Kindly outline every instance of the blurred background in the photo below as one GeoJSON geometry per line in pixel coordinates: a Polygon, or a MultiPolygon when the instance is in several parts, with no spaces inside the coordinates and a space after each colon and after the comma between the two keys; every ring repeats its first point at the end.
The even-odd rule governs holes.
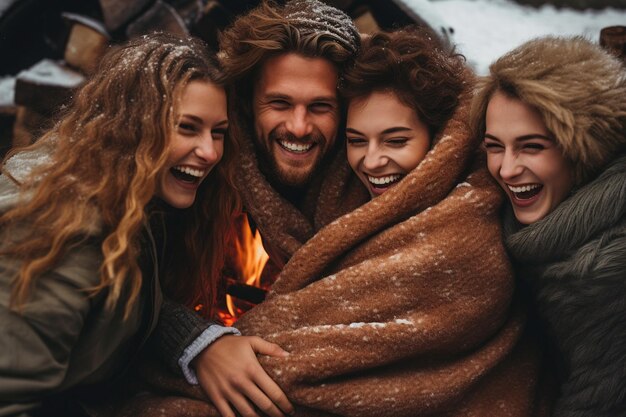
{"type": "MultiPolygon", "coordinates": [[[[153,31],[160,30],[199,36],[213,48],[217,47],[219,34],[238,15],[257,5],[259,0],[0,0],[0,156],[13,146],[30,143],[52,122],[55,114],[71,96],[72,91],[96,68],[99,58],[109,45],[153,31]]],[[[603,43],[623,56],[626,37],[626,0],[324,0],[330,4],[344,10],[354,19],[360,31],[365,33],[413,24],[426,26],[465,56],[472,67],[480,74],[485,73],[491,61],[528,39],[545,34],[567,35],[579,34],[599,43],[603,28],[603,43]]]]}

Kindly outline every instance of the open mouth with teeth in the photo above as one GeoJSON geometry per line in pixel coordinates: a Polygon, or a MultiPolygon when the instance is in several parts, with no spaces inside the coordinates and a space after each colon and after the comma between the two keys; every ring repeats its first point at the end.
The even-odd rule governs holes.
{"type": "Polygon", "coordinates": [[[170,171],[175,178],[183,182],[191,184],[196,184],[200,182],[204,175],[206,171],[183,166],[175,166],[170,169],[170,171]]]}
{"type": "Polygon", "coordinates": [[[401,180],[405,176],[401,174],[396,174],[379,177],[376,177],[366,174],[367,179],[372,187],[378,189],[385,189],[395,184],[401,180]]]}
{"type": "Polygon", "coordinates": [[[544,185],[538,184],[530,184],[528,185],[519,186],[515,186],[507,185],[512,194],[515,199],[520,200],[529,200],[533,198],[538,195],[541,191],[544,185]]]}
{"type": "Polygon", "coordinates": [[[312,149],[315,145],[315,143],[297,143],[285,141],[280,141],[279,139],[278,143],[282,148],[288,151],[293,153],[302,154],[307,152],[312,149]]]}

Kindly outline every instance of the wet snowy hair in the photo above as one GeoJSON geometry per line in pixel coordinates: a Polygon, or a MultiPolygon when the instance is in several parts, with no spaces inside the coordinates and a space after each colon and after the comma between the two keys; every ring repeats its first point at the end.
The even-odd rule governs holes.
{"type": "Polygon", "coordinates": [[[573,163],[576,184],[585,183],[595,176],[608,162],[626,149],[626,70],[620,61],[597,45],[581,37],[545,37],[529,41],[501,57],[490,66],[490,74],[481,81],[480,89],[472,104],[471,118],[472,128],[476,137],[483,137],[485,130],[485,120],[488,103],[495,92],[500,91],[511,97],[517,98],[537,109],[546,125],[567,158],[573,163]]]}
{"type": "MultiPolygon", "coordinates": [[[[198,40],[161,33],[144,36],[112,49],[103,58],[97,71],[76,94],[74,101],[54,128],[25,151],[51,152],[51,163],[33,171],[21,184],[22,191],[33,194],[28,202],[4,214],[0,219],[0,230],[7,231],[5,226],[26,225],[27,235],[11,246],[3,248],[2,254],[23,261],[20,273],[15,282],[12,301],[19,306],[26,300],[33,280],[56,265],[71,246],[82,239],[95,221],[99,222],[103,260],[100,271],[100,283],[93,289],[94,293],[109,287],[107,305],[111,307],[119,300],[122,293],[130,295],[125,299],[127,312],[139,293],[142,278],[137,259],[140,251],[139,235],[146,218],[145,207],[154,195],[159,174],[167,162],[169,139],[174,127],[178,102],[185,86],[192,80],[204,80],[220,85],[223,77],[217,62],[198,40]]],[[[235,206],[231,179],[233,145],[227,140],[222,161],[204,182],[193,206],[189,209],[182,243],[191,262],[179,258],[179,264],[188,265],[190,275],[179,285],[199,285],[222,252],[221,236],[215,236],[222,226],[213,224],[225,220],[235,206]]]]}
{"type": "Polygon", "coordinates": [[[343,12],[318,0],[294,0],[281,6],[271,1],[263,1],[261,5],[235,20],[232,26],[224,32],[220,42],[220,59],[230,83],[234,85],[232,97],[233,115],[238,118],[231,125],[235,129],[233,133],[240,137],[250,134],[253,116],[252,107],[253,87],[258,74],[264,62],[275,56],[288,53],[296,53],[306,57],[318,57],[330,61],[338,70],[340,77],[344,70],[352,64],[355,55],[360,45],[360,36],[352,20],[343,12]]]}
{"type": "Polygon", "coordinates": [[[389,91],[395,93],[404,104],[414,109],[421,121],[427,124],[432,138],[441,129],[452,115],[458,104],[460,95],[466,87],[464,83],[466,70],[463,57],[446,48],[425,30],[420,28],[406,28],[392,32],[380,32],[365,38],[360,52],[353,67],[346,71],[340,90],[343,97],[347,101],[368,96],[375,91],[389,91]]]}
{"type": "Polygon", "coordinates": [[[352,20],[342,11],[316,0],[294,0],[280,6],[270,1],[265,1],[258,7],[235,20],[232,26],[223,33],[220,43],[222,63],[229,78],[240,79],[259,69],[260,65],[270,57],[286,53],[296,53],[309,57],[319,57],[327,59],[337,66],[340,71],[351,62],[360,45],[360,36],[352,20]]]}

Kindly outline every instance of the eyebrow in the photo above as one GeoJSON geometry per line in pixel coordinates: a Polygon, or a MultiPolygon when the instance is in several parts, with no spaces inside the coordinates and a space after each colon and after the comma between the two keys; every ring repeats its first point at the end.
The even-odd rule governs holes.
{"type": "MultiPolygon", "coordinates": [[[[183,118],[187,118],[192,120],[195,122],[200,124],[204,124],[204,120],[201,118],[195,115],[189,114],[185,114],[181,115],[181,119],[183,118]]],[[[223,125],[228,125],[229,123],[227,119],[225,119],[215,124],[215,127],[220,127],[223,125]]]]}
{"type": "Polygon", "coordinates": [[[203,119],[197,116],[190,114],[182,114],[181,116],[180,114],[180,119],[181,119],[185,118],[193,120],[193,121],[198,123],[202,123],[204,122],[203,119]]]}
{"type": "MultiPolygon", "coordinates": [[[[526,141],[536,139],[541,139],[549,141],[553,141],[553,139],[544,135],[536,133],[532,133],[532,134],[523,135],[515,138],[515,140],[522,141],[526,141]]],[[[499,141],[501,140],[497,137],[493,135],[486,133],[485,133],[484,137],[487,138],[499,141]]]]}
{"type": "MultiPolygon", "coordinates": [[[[399,126],[397,127],[392,127],[384,130],[380,133],[383,135],[395,133],[402,132],[412,131],[412,129],[407,127],[399,126]]],[[[349,127],[345,129],[347,133],[351,133],[355,134],[364,135],[363,133],[355,129],[349,127]]]]}
{"type": "MultiPolygon", "coordinates": [[[[293,98],[290,96],[285,94],[268,92],[270,93],[267,93],[263,96],[265,100],[272,99],[281,99],[290,100],[293,98]]],[[[314,97],[309,101],[315,102],[324,101],[335,102],[335,104],[338,100],[336,96],[319,96],[318,97],[314,97]]]]}

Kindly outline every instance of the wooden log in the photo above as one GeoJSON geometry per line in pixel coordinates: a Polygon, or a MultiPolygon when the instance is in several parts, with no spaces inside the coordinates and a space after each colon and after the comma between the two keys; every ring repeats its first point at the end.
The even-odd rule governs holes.
{"type": "Polygon", "coordinates": [[[0,77],[0,115],[15,116],[17,109],[14,98],[15,94],[15,90],[16,78],[11,76],[4,77],[0,77]]]}
{"type": "Polygon", "coordinates": [[[68,101],[71,96],[72,92],[84,82],[85,77],[81,74],[73,70],[61,63],[47,59],[43,59],[32,67],[19,73],[16,78],[15,91],[15,104],[25,106],[41,114],[46,115],[56,113],[59,107],[68,101]]]}
{"type": "Polygon", "coordinates": [[[0,158],[4,157],[5,153],[12,147],[13,133],[17,111],[17,107],[14,100],[14,93],[16,80],[15,77],[9,76],[4,77],[0,77],[0,158]]]}
{"type": "Polygon", "coordinates": [[[200,18],[192,28],[192,33],[201,38],[214,50],[218,50],[219,46],[219,33],[234,20],[234,15],[221,4],[217,1],[211,0],[204,7],[200,18]]]}
{"type": "Polygon", "coordinates": [[[132,20],[136,16],[138,15],[151,4],[153,0],[99,0],[100,5],[106,29],[110,32],[114,32],[132,20]]]}
{"type": "Polygon", "coordinates": [[[379,31],[380,28],[374,16],[369,8],[364,8],[359,10],[359,14],[353,20],[356,27],[360,34],[371,34],[379,31]]]}
{"type": "Polygon", "coordinates": [[[162,31],[169,32],[181,35],[188,35],[189,31],[181,17],[174,8],[160,0],[157,0],[154,5],[143,14],[127,26],[126,31],[126,37],[132,38],[156,31],[162,31]]]}
{"type": "Polygon", "coordinates": [[[71,26],[65,49],[64,58],[67,64],[80,71],[86,74],[92,74],[96,68],[105,52],[110,41],[110,36],[102,23],[93,19],[80,15],[69,13],[63,13],[62,16],[71,26]]]}
{"type": "Polygon", "coordinates": [[[626,26],[610,26],[602,29],[600,33],[600,45],[602,46],[626,62],[626,26]]]}
{"type": "Polygon", "coordinates": [[[32,144],[43,132],[46,128],[50,127],[51,119],[25,106],[18,106],[17,113],[13,128],[13,139],[11,144],[12,148],[26,146],[32,144]]]}
{"type": "Polygon", "coordinates": [[[352,0],[328,0],[325,2],[334,7],[345,11],[349,9],[353,4],[356,1],[352,0]]]}
{"type": "Polygon", "coordinates": [[[15,115],[8,115],[0,113],[0,158],[4,158],[7,151],[12,147],[13,137],[13,131],[15,123],[15,115]]]}
{"type": "Polygon", "coordinates": [[[202,16],[203,14],[204,5],[205,1],[191,0],[169,0],[168,4],[174,8],[185,24],[186,28],[190,28],[194,26],[202,16]]]}

